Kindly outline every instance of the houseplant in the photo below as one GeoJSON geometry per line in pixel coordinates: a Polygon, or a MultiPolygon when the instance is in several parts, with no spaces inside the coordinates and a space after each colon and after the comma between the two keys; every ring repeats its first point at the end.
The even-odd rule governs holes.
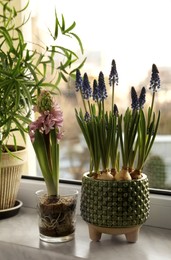
{"type": "Polygon", "coordinates": [[[40,239],[47,242],[62,242],[67,241],[73,239],[74,235],[75,227],[75,215],[77,195],[77,191],[74,192],[74,194],[66,194],[62,196],[59,192],[59,141],[61,140],[63,133],[61,129],[63,124],[63,115],[60,107],[51,94],[47,91],[42,91],[38,97],[37,104],[34,110],[40,114],[37,120],[33,122],[29,125],[29,132],[33,145],[40,167],[42,173],[47,187],[47,191],[39,191],[36,193],[38,197],[39,223],[40,239]]]}
{"type": "MultiPolygon", "coordinates": [[[[9,187],[13,187],[14,191],[12,193],[13,197],[10,202],[4,203],[0,205],[0,209],[4,209],[13,207],[15,202],[19,184],[16,185],[16,189],[14,189],[14,179],[17,179],[17,184],[21,175],[22,169],[15,168],[14,163],[10,164],[10,169],[14,169],[17,174],[16,178],[10,180],[6,180],[9,175],[6,170],[6,166],[8,166],[10,157],[14,162],[15,158],[20,166],[26,161],[26,155],[22,157],[15,155],[16,151],[23,147],[19,146],[18,141],[18,135],[16,138],[16,131],[26,143],[25,133],[26,135],[28,131],[28,126],[32,112],[32,107],[36,102],[37,96],[42,88],[49,88],[54,90],[52,91],[58,90],[58,86],[61,80],[67,81],[68,76],[74,77],[74,72],[77,67],[73,68],[72,66],[79,58],[73,50],[63,46],[58,45],[58,36],[69,37],[77,41],[82,53],[84,52],[80,38],[72,31],[75,27],[75,22],[68,27],[66,27],[64,16],[62,14],[62,21],[59,20],[56,11],[54,19],[55,21],[54,32],[50,31],[49,35],[53,40],[53,44],[49,46],[41,46],[41,52],[39,51],[40,45],[34,43],[35,50],[30,50],[22,32],[22,28],[28,20],[24,18],[20,25],[16,22],[20,15],[25,12],[29,4],[29,1],[23,9],[19,10],[15,8],[15,1],[2,0],[0,3],[1,16],[0,17],[0,170],[0,185],[3,185],[0,189],[0,196],[4,202],[5,200],[5,190],[9,191],[9,187]],[[9,186],[4,187],[5,183],[9,186]],[[57,59],[58,64],[55,63],[57,59]],[[5,159],[8,155],[9,157],[5,159]]],[[[79,67],[83,65],[84,61],[79,65],[79,67]]]]}
{"type": "Polygon", "coordinates": [[[144,164],[148,156],[154,142],[157,131],[160,118],[160,111],[157,116],[154,107],[154,101],[156,92],[160,85],[159,71],[154,63],[152,66],[152,74],[149,88],[153,91],[151,104],[148,108],[147,115],[144,109],[145,104],[146,92],[145,86],[142,88],[139,97],[134,87],[131,88],[131,97],[132,101],[131,108],[127,108],[123,115],[119,113],[118,107],[115,103],[115,87],[118,83],[118,75],[115,62],[113,59],[109,79],[109,83],[112,88],[111,108],[106,109],[107,99],[107,91],[103,73],[99,73],[98,80],[94,79],[93,84],[93,89],[91,88],[87,73],[82,77],[80,71],[77,69],[76,80],[76,90],[81,95],[83,102],[83,109],[76,110],[76,117],[88,147],[90,154],[90,167],[89,172],[84,174],[82,181],[81,210],[81,214],[83,218],[89,225],[90,238],[93,240],[100,240],[102,233],[117,234],[125,234],[128,241],[133,243],[137,240],[140,227],[146,220],[149,214],[149,199],[148,180],[146,175],[142,173],[144,164]]]}

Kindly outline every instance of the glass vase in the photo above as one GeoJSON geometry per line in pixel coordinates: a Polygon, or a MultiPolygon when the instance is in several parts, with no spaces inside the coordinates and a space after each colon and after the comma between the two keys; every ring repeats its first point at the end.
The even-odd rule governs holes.
{"type": "Polygon", "coordinates": [[[41,241],[54,243],[70,241],[70,240],[74,239],[76,220],[76,207],[77,201],[78,191],[70,191],[64,192],[58,196],[48,196],[46,191],[42,190],[36,191],[37,199],[37,207],[39,219],[39,237],[41,241]]]}

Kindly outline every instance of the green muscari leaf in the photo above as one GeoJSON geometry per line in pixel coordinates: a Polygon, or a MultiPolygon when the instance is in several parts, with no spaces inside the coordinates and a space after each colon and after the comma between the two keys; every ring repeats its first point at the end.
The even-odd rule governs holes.
{"type": "MultiPolygon", "coordinates": [[[[153,132],[151,140],[150,145],[148,145],[148,150],[146,147],[146,152],[144,160],[144,163],[147,158],[151,150],[153,144],[155,140],[155,138],[157,134],[159,124],[160,120],[160,111],[159,111],[156,124],[153,132]]],[[[155,118],[154,119],[155,121],[155,118]]]]}
{"type": "Polygon", "coordinates": [[[146,123],[145,116],[143,110],[140,110],[140,118],[138,130],[138,161],[136,169],[141,170],[144,160],[145,155],[146,139],[147,134],[146,130],[147,126],[146,128],[146,123]]]}
{"type": "Polygon", "coordinates": [[[111,130],[112,128],[113,130],[111,134],[111,143],[110,154],[111,164],[112,168],[117,168],[118,166],[116,165],[118,160],[118,155],[117,157],[118,151],[119,135],[117,127],[118,121],[118,117],[115,116],[110,113],[111,122],[109,126],[111,130]]]}
{"type": "Polygon", "coordinates": [[[96,172],[100,171],[99,170],[100,160],[100,149],[99,140],[98,129],[98,125],[95,119],[92,120],[94,121],[91,121],[86,124],[87,126],[88,132],[90,143],[89,148],[90,146],[90,153],[91,159],[93,163],[95,171],[96,172]]]}
{"type": "Polygon", "coordinates": [[[125,162],[125,158],[124,143],[122,131],[122,115],[120,115],[118,119],[118,129],[120,144],[122,157],[123,163],[122,161],[123,165],[127,164],[125,162]]]}

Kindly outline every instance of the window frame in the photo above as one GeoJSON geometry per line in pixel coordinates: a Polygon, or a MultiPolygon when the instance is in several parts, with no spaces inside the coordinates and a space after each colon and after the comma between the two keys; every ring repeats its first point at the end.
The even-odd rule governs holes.
{"type": "MultiPolygon", "coordinates": [[[[154,226],[156,227],[167,228],[171,229],[171,222],[170,218],[171,214],[171,190],[162,190],[151,188],[150,189],[150,216],[145,224],[146,225],[154,226]]],[[[18,197],[23,203],[25,207],[37,208],[36,207],[36,199],[35,192],[39,189],[44,189],[45,185],[44,181],[42,177],[29,176],[25,176],[23,175],[22,177],[18,195],[18,197]]],[[[79,206],[80,201],[81,187],[81,181],[73,180],[67,180],[61,179],[60,182],[60,188],[62,189],[66,189],[69,185],[69,187],[74,189],[78,189],[79,193],[78,202],[78,209],[77,213],[80,214],[79,206]]],[[[17,3],[22,6],[22,1],[20,0],[17,3]]],[[[28,34],[28,29],[26,33],[28,34]]],[[[29,32],[30,34],[30,29],[29,32]]]]}

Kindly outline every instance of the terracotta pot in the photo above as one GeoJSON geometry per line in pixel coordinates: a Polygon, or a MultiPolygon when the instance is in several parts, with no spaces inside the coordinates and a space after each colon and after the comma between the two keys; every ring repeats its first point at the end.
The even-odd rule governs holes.
{"type": "Polygon", "coordinates": [[[2,153],[2,157],[0,163],[0,209],[6,209],[11,208],[14,206],[17,196],[19,188],[22,172],[23,174],[23,169],[25,162],[26,164],[27,156],[27,152],[25,148],[23,147],[19,147],[19,150],[14,152],[13,153],[14,156],[12,156],[7,153],[2,153]]]}
{"type": "Polygon", "coordinates": [[[135,242],[138,237],[139,230],[142,225],[147,219],[149,215],[149,189],[148,178],[144,173],[142,178],[138,180],[126,181],[99,180],[89,177],[89,173],[85,173],[82,180],[81,205],[81,214],[83,219],[89,224],[89,228],[90,238],[96,241],[100,240],[102,233],[113,234],[125,234],[128,241],[131,242],[135,242]]]}

